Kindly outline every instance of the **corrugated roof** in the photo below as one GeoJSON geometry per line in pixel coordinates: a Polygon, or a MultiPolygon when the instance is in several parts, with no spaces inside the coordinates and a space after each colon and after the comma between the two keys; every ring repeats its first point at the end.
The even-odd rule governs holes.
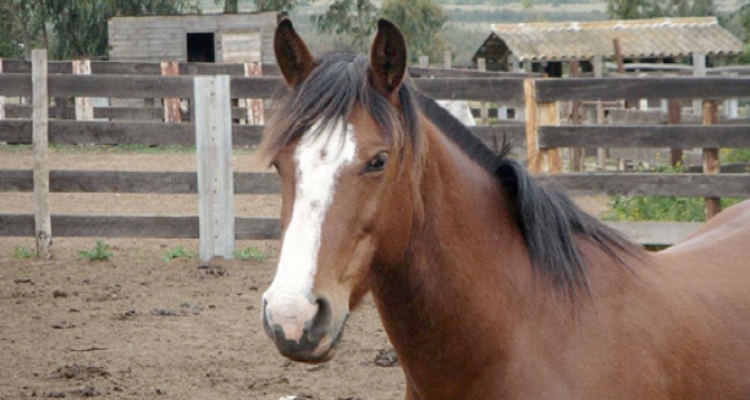
{"type": "MultiPolygon", "coordinates": [[[[614,56],[613,39],[619,38],[622,54],[627,58],[669,57],[684,56],[694,53],[702,53],[712,55],[731,55],[741,53],[743,45],[741,41],[719,25],[716,17],[691,17],[687,18],[663,18],[636,20],[618,20],[587,22],[579,22],[496,24],[491,26],[493,34],[503,40],[514,54],[521,60],[552,60],[589,59],[597,54],[606,57],[614,56]]],[[[492,37],[484,44],[489,44],[492,37]]]]}

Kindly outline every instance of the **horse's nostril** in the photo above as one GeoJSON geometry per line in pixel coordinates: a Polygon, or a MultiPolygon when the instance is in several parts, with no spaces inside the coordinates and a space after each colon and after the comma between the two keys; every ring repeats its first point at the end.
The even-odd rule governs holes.
{"type": "Polygon", "coordinates": [[[332,309],[329,301],[325,298],[322,297],[317,299],[316,304],[318,309],[309,328],[310,339],[317,340],[323,337],[328,333],[332,319],[332,309]]]}

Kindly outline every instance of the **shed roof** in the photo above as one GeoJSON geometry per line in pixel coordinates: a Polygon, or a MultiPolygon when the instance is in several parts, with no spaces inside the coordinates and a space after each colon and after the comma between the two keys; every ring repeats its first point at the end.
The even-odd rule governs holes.
{"type": "Polygon", "coordinates": [[[492,47],[502,46],[498,41],[503,41],[511,51],[519,60],[554,61],[574,59],[589,59],[596,55],[607,57],[614,57],[613,39],[619,38],[622,54],[627,58],[671,57],[684,56],[694,53],[702,53],[712,55],[731,55],[741,53],[743,45],[741,41],[719,25],[716,17],[689,17],[687,18],[663,18],[632,20],[618,20],[587,22],[576,22],[497,24],[491,26],[492,33],[479,50],[475,57],[492,52],[492,47]]]}

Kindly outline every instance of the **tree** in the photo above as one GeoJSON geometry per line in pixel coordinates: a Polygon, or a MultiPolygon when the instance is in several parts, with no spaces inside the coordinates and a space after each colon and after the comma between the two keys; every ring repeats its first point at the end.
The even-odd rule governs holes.
{"type": "MultiPolygon", "coordinates": [[[[0,18],[0,38],[5,31],[22,38],[24,56],[29,59],[31,48],[41,45],[49,50],[51,59],[68,59],[86,56],[93,57],[106,56],[108,44],[107,19],[116,16],[149,15],[164,15],[177,14],[187,10],[198,11],[197,7],[193,6],[191,0],[70,0],[66,1],[50,0],[13,0],[0,7],[0,13],[7,10],[11,11],[0,18]]],[[[11,46],[11,50],[17,47],[11,46]]]]}
{"type": "Polygon", "coordinates": [[[442,52],[446,47],[446,43],[441,34],[444,25],[447,21],[447,17],[443,13],[442,9],[430,0],[385,0],[381,10],[381,15],[395,23],[401,30],[405,37],[412,61],[416,60],[420,55],[427,55],[433,60],[442,60],[442,52]]]}
{"type": "Polygon", "coordinates": [[[238,0],[225,0],[224,13],[227,14],[237,14],[239,9],[238,4],[238,0]]]}
{"type": "Polygon", "coordinates": [[[14,2],[4,2],[0,4],[0,57],[11,58],[20,58],[23,54],[23,43],[22,39],[19,40],[23,35],[19,27],[13,23],[19,10],[14,2]]]}
{"type": "Polygon", "coordinates": [[[634,19],[645,18],[668,17],[707,16],[716,14],[716,7],[713,0],[608,0],[607,10],[610,18],[617,19],[634,19]]]}
{"type": "Polygon", "coordinates": [[[350,38],[347,44],[356,51],[365,51],[369,46],[370,37],[374,32],[375,27],[373,23],[378,13],[377,7],[372,4],[369,0],[335,0],[328,10],[325,14],[312,16],[311,19],[317,28],[319,33],[346,35],[350,38]]]}
{"type": "Polygon", "coordinates": [[[299,0],[255,0],[256,10],[259,11],[283,11],[288,12],[296,8],[299,4],[299,0]]]}

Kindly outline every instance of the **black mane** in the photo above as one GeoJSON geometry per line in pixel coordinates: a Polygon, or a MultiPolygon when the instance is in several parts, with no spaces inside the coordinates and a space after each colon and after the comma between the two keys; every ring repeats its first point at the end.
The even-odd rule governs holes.
{"type": "Polygon", "coordinates": [[[619,233],[583,211],[566,195],[540,183],[530,175],[522,164],[508,157],[510,146],[505,140],[499,155],[489,148],[463,124],[429,97],[419,94],[419,103],[425,115],[471,158],[486,170],[490,175],[495,176],[510,196],[512,213],[527,246],[535,273],[549,279],[566,295],[576,298],[580,289],[588,290],[589,285],[586,264],[577,242],[578,237],[595,244],[621,265],[628,267],[619,256],[617,251],[623,251],[628,254],[642,254],[642,250],[619,233]]]}

